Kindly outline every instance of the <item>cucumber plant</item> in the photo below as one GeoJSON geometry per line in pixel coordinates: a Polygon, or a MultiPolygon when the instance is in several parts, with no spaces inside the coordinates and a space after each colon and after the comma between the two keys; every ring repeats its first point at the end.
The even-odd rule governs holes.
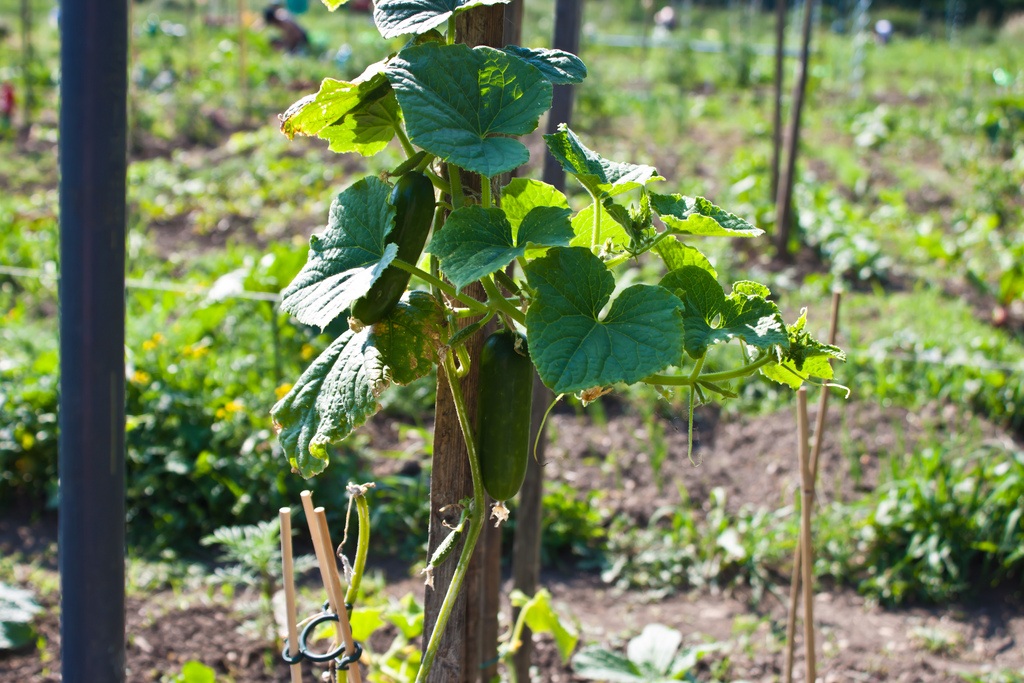
{"type": "Polygon", "coordinates": [[[448,377],[462,377],[469,359],[462,346],[492,318],[502,328],[481,360],[484,381],[480,430],[474,434],[459,381],[449,383],[469,457],[474,494],[461,504],[466,514],[455,531],[466,539],[416,680],[427,677],[485,518],[486,490],[503,499],[517,492],[526,460],[521,437],[528,433],[530,364],[555,395],[577,394],[586,402],[619,386],[643,382],[667,392],[687,391],[691,406],[714,397],[733,397],[737,383],[758,375],[796,387],[808,379],[830,380],[832,358],[843,359],[842,350],[811,338],[802,318],[787,326],[764,284],[740,280],[726,294],[712,265],[692,242],[707,237],[754,238],[763,231],[703,198],[655,191],[664,180],[652,166],[607,160],[564,125],[544,139],[548,149],[590,200],[576,211],[562,192],[537,180],[518,178],[502,185],[495,180],[529,161],[528,149],[518,138],[534,131],[551,104],[552,85],[580,83],[587,74],[583,62],[572,54],[550,49],[470,47],[455,42],[455,16],[476,6],[499,4],[507,0],[378,0],[373,18],[384,40],[408,36],[407,44],[350,82],[328,79],[281,116],[284,134],[322,137],[334,152],[374,156],[396,137],[409,158],[389,175],[359,179],[335,197],[324,232],[311,237],[307,263],[282,294],[282,307],[304,325],[343,330],[271,410],[281,444],[294,471],[311,478],[327,466],[329,445],[347,437],[379,409],[379,397],[393,384],[408,384],[440,365],[448,377]],[[659,259],[666,273],[659,281],[625,286],[612,301],[617,280],[639,259],[659,259]],[[741,346],[737,368],[705,372],[710,347],[728,342],[741,346]],[[486,295],[484,301],[466,295],[466,287],[478,281],[486,295]],[[480,176],[480,193],[464,190],[463,177],[480,176]],[[430,287],[403,292],[409,281],[401,272],[430,287]],[[459,320],[478,319],[460,330],[459,320]]]}

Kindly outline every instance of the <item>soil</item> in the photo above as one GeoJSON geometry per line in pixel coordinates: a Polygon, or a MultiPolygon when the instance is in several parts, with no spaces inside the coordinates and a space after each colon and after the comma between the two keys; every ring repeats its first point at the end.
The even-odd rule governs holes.
{"type": "MultiPolygon", "coordinates": [[[[716,486],[724,490],[730,510],[746,506],[777,508],[792,501],[796,483],[792,415],[785,412],[730,420],[709,411],[698,416],[694,467],[686,457],[686,423],[662,421],[666,457],[656,477],[650,463],[651,424],[607,404],[608,425],[598,430],[584,416],[553,414],[546,476],[585,489],[596,488],[606,493],[602,503],[642,524],[661,505],[680,505],[679,490],[684,487],[693,505],[701,505],[716,486]]],[[[1024,606],[1020,596],[987,594],[974,602],[930,608],[887,609],[869,604],[849,589],[823,586],[815,597],[820,681],[890,681],[932,683],[960,680],[959,675],[994,669],[1024,670],[1024,606]]],[[[689,643],[713,641],[725,644],[712,661],[728,660],[727,680],[776,681],[782,672],[787,587],[779,584],[756,605],[748,595],[690,591],[655,597],[642,591],[618,592],[592,573],[545,569],[540,582],[552,592],[557,609],[580,627],[583,643],[601,643],[619,648],[646,624],[658,622],[680,629],[689,643]]],[[[127,605],[128,681],[142,683],[176,675],[185,661],[199,660],[229,680],[257,683],[288,680],[288,669],[278,660],[275,646],[254,635],[244,616],[232,610],[226,598],[195,591],[129,597],[127,605]]],[[[831,411],[834,426],[823,441],[820,494],[823,501],[857,497],[877,484],[883,456],[911,448],[914,443],[937,430],[949,437],[965,433],[978,440],[1009,440],[997,427],[945,405],[916,413],[835,399],[831,411]]],[[[43,598],[45,612],[37,624],[41,647],[0,655],[0,682],[46,683],[60,680],[58,596],[54,590],[43,598]]],[[[0,521],[0,557],[16,553],[52,569],[57,527],[52,516],[34,520],[17,512],[0,521]]],[[[549,638],[537,638],[538,681],[581,681],[561,661],[549,638]]],[[[368,439],[374,447],[410,446],[406,453],[423,452],[413,444],[400,444],[394,420],[377,419],[368,427],[368,439]]],[[[397,597],[410,592],[421,595],[422,581],[390,566],[388,592],[397,597]]],[[[798,645],[796,681],[803,680],[802,654],[798,645]]],[[[379,649],[388,645],[386,633],[370,642],[379,649]]],[[[33,575],[24,565],[15,568],[15,578],[33,575]]],[[[389,460],[389,467],[411,467],[415,463],[389,460]]]]}

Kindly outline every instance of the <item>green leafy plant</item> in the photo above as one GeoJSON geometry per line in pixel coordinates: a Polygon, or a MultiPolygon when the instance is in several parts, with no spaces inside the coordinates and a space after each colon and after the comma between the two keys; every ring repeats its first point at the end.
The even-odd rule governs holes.
{"type": "MultiPolygon", "coordinates": [[[[260,615],[269,629],[274,624],[272,600],[277,588],[276,578],[281,574],[280,541],[280,523],[277,519],[250,525],[220,528],[201,540],[201,545],[217,545],[221,552],[220,559],[226,564],[213,572],[212,580],[225,586],[247,586],[255,584],[258,588],[261,599],[260,615]]],[[[294,558],[294,571],[300,573],[316,566],[315,558],[307,555],[294,558]]]]}
{"type": "Polygon", "coordinates": [[[192,660],[187,662],[183,665],[180,673],[172,679],[170,679],[170,683],[215,683],[217,679],[215,670],[212,668],[200,662],[192,660]]]}
{"type": "Polygon", "coordinates": [[[575,673],[585,679],[613,683],[666,683],[679,680],[696,681],[694,669],[703,658],[721,648],[720,644],[709,644],[680,649],[683,639],[682,634],[678,631],[660,624],[648,624],[639,635],[630,640],[623,655],[596,645],[584,648],[573,657],[572,666],[575,673]]]}
{"type": "Polygon", "coordinates": [[[511,630],[508,641],[500,651],[500,657],[506,662],[508,674],[512,683],[517,683],[516,669],[512,662],[512,658],[521,647],[524,628],[529,628],[532,635],[549,635],[553,637],[563,662],[567,664],[580,639],[575,629],[565,624],[552,605],[552,597],[546,589],[539,589],[532,598],[517,590],[513,591],[510,597],[512,605],[520,610],[517,619],[511,630]]]}
{"type": "MultiPolygon", "coordinates": [[[[359,179],[335,197],[325,231],[311,237],[307,263],[282,293],[282,308],[303,324],[336,331],[335,338],[271,411],[289,465],[307,478],[325,469],[331,444],[346,438],[380,408],[380,398],[392,384],[408,385],[440,365],[450,379],[461,377],[471,362],[462,345],[492,317],[506,330],[525,333],[529,357],[543,382],[558,395],[577,394],[587,402],[621,385],[644,383],[689,394],[691,430],[693,406],[714,396],[735,396],[731,384],[759,373],[794,387],[811,378],[827,381],[833,376],[827,358],[844,358],[842,350],[816,341],[805,332],[803,318],[788,327],[765,285],[736,281],[728,294],[705,256],[689,242],[706,237],[752,238],[762,231],[704,198],[654,192],[649,186],[664,180],[653,166],[606,160],[564,125],[545,138],[548,150],[585,192],[590,202],[574,210],[563,193],[535,179],[495,182],[530,159],[526,146],[516,138],[532,132],[551,103],[552,86],[582,82],[588,71],[578,58],[561,50],[471,47],[455,42],[455,16],[475,6],[503,0],[450,0],[442,2],[383,0],[375,5],[374,20],[384,39],[411,36],[404,48],[371,66],[351,82],[325,78],[318,91],[296,102],[281,118],[284,134],[322,137],[335,152],[375,156],[396,137],[409,159],[387,174],[359,179]],[[425,175],[439,192],[428,243],[429,270],[420,267],[420,256],[391,240],[404,207],[389,179],[413,173],[425,175]],[[431,291],[411,290],[378,320],[358,320],[359,302],[396,268],[430,286],[431,291]],[[616,286],[630,260],[659,258],[664,275],[658,282],[616,286]],[[708,349],[727,342],[741,346],[742,362],[734,369],[704,372],[708,349]],[[479,194],[464,189],[466,175],[480,177],[479,194]],[[487,297],[480,301],[464,292],[478,282],[487,297]],[[483,318],[463,329],[456,324],[462,318],[483,318]]],[[[485,502],[478,447],[459,382],[449,383],[469,457],[474,493],[471,500],[449,502],[464,506],[463,520],[440,549],[448,548],[460,533],[464,546],[416,680],[426,679],[483,523],[485,502]]],[[[446,558],[437,552],[430,566],[446,558]]]]}
{"type": "Polygon", "coordinates": [[[960,446],[928,447],[894,463],[890,481],[880,486],[875,494],[854,505],[829,512],[834,521],[823,526],[846,529],[847,539],[833,545],[826,541],[824,562],[846,579],[855,581],[862,592],[885,602],[898,603],[914,599],[940,603],[967,594],[982,585],[993,586],[1018,579],[1024,566],[1024,528],[1021,503],[1024,499],[1024,453],[995,446],[978,447],[964,452],[960,446]],[[838,557],[830,558],[831,552],[838,551],[838,557]]]}
{"type": "Polygon", "coordinates": [[[774,581],[772,572],[788,556],[794,534],[792,508],[784,508],[776,512],[744,510],[734,513],[727,512],[725,491],[717,487],[710,494],[710,509],[705,513],[686,505],[686,499],[677,507],[659,509],[651,517],[646,528],[637,526],[628,519],[612,525],[608,535],[607,557],[610,563],[602,573],[602,579],[621,588],[639,588],[659,595],[681,588],[710,586],[720,588],[748,584],[753,590],[753,599],[756,603],[774,581]]]}

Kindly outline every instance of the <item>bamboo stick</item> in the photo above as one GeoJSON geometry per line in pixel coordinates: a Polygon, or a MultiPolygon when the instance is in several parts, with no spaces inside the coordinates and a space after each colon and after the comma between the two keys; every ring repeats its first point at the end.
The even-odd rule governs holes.
{"type": "Polygon", "coordinates": [[[802,568],[804,613],[804,629],[806,676],[806,682],[813,683],[816,679],[816,654],[813,607],[813,560],[812,521],[815,493],[815,487],[810,466],[809,439],[806,388],[802,386],[798,391],[798,425],[802,504],[801,509],[802,568]]]}
{"type": "MultiPolygon", "coordinates": [[[[301,498],[323,583],[327,592],[329,605],[339,618],[339,637],[335,639],[334,647],[344,639],[347,653],[354,651],[348,618],[337,572],[336,562],[333,558],[333,552],[328,535],[325,543],[325,533],[321,531],[318,510],[323,514],[323,508],[314,509],[311,492],[307,490],[300,493],[301,498]]],[[[355,683],[362,683],[358,665],[349,670],[355,683]]],[[[348,680],[343,672],[342,680],[348,680]]],[[[326,532],[326,521],[323,528],[326,532]]]]}
{"type": "MultiPolygon", "coordinates": [[[[787,618],[786,641],[787,645],[783,681],[791,683],[793,670],[796,611],[799,605],[801,570],[803,562],[803,543],[798,535],[791,576],[789,610],[787,618]]],[[[815,441],[811,457],[812,479],[816,484],[818,474],[820,455],[824,438],[824,426],[828,403],[828,386],[822,388],[816,420],[815,441]]],[[[834,291],[832,301],[829,334],[829,343],[834,345],[837,339],[841,292],[834,291]]]]}
{"type": "MultiPolygon", "coordinates": [[[[316,507],[314,512],[321,539],[321,544],[328,557],[327,567],[329,578],[338,601],[335,606],[335,610],[339,618],[339,628],[346,652],[350,654],[355,652],[355,643],[352,633],[347,610],[344,600],[344,594],[337,567],[337,563],[326,519],[324,507],[316,507]]],[[[362,683],[360,665],[356,663],[348,671],[354,683],[362,683]]]]}
{"type": "MultiPolygon", "coordinates": [[[[811,465],[813,480],[816,485],[819,469],[819,460],[824,438],[825,419],[827,412],[829,394],[828,387],[824,386],[821,391],[815,428],[815,439],[811,456],[811,465]]],[[[841,292],[834,290],[832,300],[828,343],[833,345],[836,343],[841,296],[841,292]]]]}
{"type": "MultiPolygon", "coordinates": [[[[289,657],[294,658],[298,653],[298,635],[296,601],[294,583],[294,573],[292,543],[292,533],[290,508],[284,507],[279,510],[282,556],[283,582],[285,595],[287,632],[289,645],[288,650],[289,657]]],[[[302,683],[302,672],[301,661],[290,665],[290,673],[291,683],[302,683]]]]}
{"type": "Polygon", "coordinates": [[[787,618],[786,635],[786,647],[783,679],[784,683],[793,683],[793,672],[795,645],[796,613],[799,606],[800,584],[802,561],[802,544],[798,535],[792,566],[789,602],[787,618]]]}

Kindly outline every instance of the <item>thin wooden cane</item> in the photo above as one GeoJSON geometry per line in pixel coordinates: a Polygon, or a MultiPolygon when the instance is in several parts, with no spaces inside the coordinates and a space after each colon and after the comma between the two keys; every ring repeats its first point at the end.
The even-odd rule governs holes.
{"type": "MultiPolygon", "coordinates": [[[[339,618],[339,626],[346,653],[355,653],[355,644],[344,599],[345,592],[342,587],[337,567],[337,563],[327,523],[324,507],[317,507],[314,511],[322,545],[328,557],[327,567],[330,581],[338,601],[335,605],[335,610],[339,618]]],[[[353,683],[362,683],[361,673],[358,661],[347,671],[353,683]]]]}
{"type": "Polygon", "coordinates": [[[783,679],[784,683],[793,683],[793,672],[795,645],[796,614],[799,604],[801,568],[802,564],[802,544],[798,535],[797,543],[795,548],[791,576],[790,591],[786,631],[786,648],[783,679]]]}
{"type": "MultiPolygon", "coordinates": [[[[329,546],[325,548],[313,504],[311,491],[306,490],[300,493],[302,503],[314,548],[323,584],[327,593],[329,606],[341,618],[340,613],[345,611],[343,594],[335,590],[335,585],[331,579],[330,566],[334,563],[332,559],[333,554],[329,546]]],[[[332,645],[332,650],[341,642],[340,627],[339,632],[332,645]]],[[[347,680],[346,676],[341,680],[347,680]]]]}
{"type": "MultiPolygon", "coordinates": [[[[827,412],[829,393],[828,387],[824,386],[821,391],[815,428],[815,439],[811,456],[812,478],[816,485],[819,469],[819,460],[824,439],[824,432],[825,420],[827,412]]],[[[841,292],[835,291],[832,298],[829,334],[829,344],[834,345],[837,337],[839,313],[841,298],[841,292]]]]}
{"type": "MultiPolygon", "coordinates": [[[[793,666],[794,660],[796,614],[799,604],[801,577],[801,569],[803,561],[803,543],[798,535],[794,556],[791,576],[789,609],[787,618],[786,641],[786,653],[783,682],[792,683],[793,666]]],[[[828,386],[822,388],[816,420],[815,441],[811,457],[813,481],[817,482],[820,455],[824,438],[824,425],[828,402],[828,386]]],[[[829,344],[835,344],[837,337],[841,292],[837,291],[833,293],[829,333],[829,344]]]]}
{"type": "Polygon", "coordinates": [[[806,670],[806,682],[813,683],[816,679],[816,652],[813,607],[813,560],[812,521],[815,493],[815,487],[810,464],[809,432],[807,406],[806,387],[801,387],[798,391],[798,425],[802,504],[801,508],[802,570],[804,613],[804,631],[806,670]]]}
{"type": "MultiPolygon", "coordinates": [[[[298,634],[292,543],[292,532],[290,512],[290,508],[284,507],[279,510],[282,558],[282,576],[285,595],[287,632],[288,636],[288,654],[293,660],[298,653],[298,634]]],[[[301,661],[290,665],[290,675],[291,683],[302,683],[302,670],[301,661]]]]}

